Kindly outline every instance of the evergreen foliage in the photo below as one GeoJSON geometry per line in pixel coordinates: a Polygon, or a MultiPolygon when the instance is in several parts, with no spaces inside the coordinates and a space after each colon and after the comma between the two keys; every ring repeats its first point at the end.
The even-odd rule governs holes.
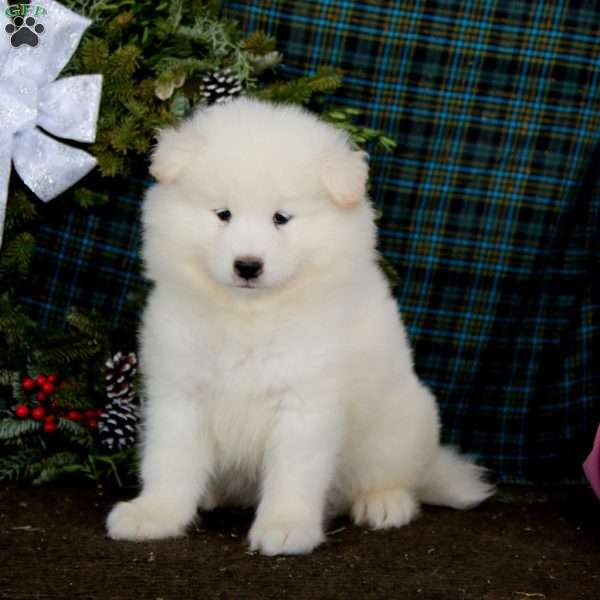
{"type": "Polygon", "coordinates": [[[40,422],[30,419],[18,420],[9,417],[0,420],[0,440],[4,441],[11,440],[20,439],[25,435],[32,433],[39,430],[41,426],[40,422]]]}

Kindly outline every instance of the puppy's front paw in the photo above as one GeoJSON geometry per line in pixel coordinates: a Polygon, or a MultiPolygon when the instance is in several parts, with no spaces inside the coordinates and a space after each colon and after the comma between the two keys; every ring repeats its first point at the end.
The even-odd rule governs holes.
{"type": "Polygon", "coordinates": [[[250,547],[253,551],[257,550],[266,555],[271,556],[281,554],[307,554],[324,541],[325,537],[320,525],[308,522],[302,519],[292,518],[280,518],[278,519],[257,519],[251,529],[249,535],[250,547]]]}
{"type": "Polygon", "coordinates": [[[139,497],[129,502],[121,502],[114,507],[107,518],[107,529],[109,537],[119,540],[127,540],[138,541],[178,536],[183,534],[188,520],[178,515],[171,506],[159,501],[154,501],[148,498],[139,497]]]}
{"type": "Polygon", "coordinates": [[[400,527],[408,523],[418,515],[419,509],[418,504],[412,495],[404,489],[391,489],[387,490],[376,490],[361,494],[354,502],[352,508],[353,521],[358,525],[368,526],[373,529],[382,529],[394,527],[400,527]]]}

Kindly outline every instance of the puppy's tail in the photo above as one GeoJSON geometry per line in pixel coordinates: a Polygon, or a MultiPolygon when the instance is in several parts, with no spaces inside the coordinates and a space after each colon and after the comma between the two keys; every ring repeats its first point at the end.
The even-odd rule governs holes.
{"type": "Polygon", "coordinates": [[[459,455],[453,448],[445,446],[439,448],[436,456],[429,466],[424,480],[419,490],[419,497],[422,502],[435,505],[447,506],[457,509],[466,509],[474,507],[495,493],[495,487],[484,480],[485,469],[478,466],[467,457],[459,455]]]}

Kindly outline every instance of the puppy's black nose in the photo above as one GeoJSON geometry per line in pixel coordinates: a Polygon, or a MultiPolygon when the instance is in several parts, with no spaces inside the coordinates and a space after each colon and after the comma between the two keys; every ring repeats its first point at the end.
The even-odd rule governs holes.
{"type": "Polygon", "coordinates": [[[238,276],[244,279],[249,280],[257,278],[263,272],[263,263],[261,260],[254,258],[247,257],[235,260],[234,265],[234,269],[238,276]]]}

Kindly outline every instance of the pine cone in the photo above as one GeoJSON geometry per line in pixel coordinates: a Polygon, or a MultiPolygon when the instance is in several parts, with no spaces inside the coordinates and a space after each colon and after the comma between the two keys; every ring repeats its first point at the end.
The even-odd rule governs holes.
{"type": "Polygon", "coordinates": [[[119,451],[130,447],[136,442],[139,419],[138,407],[129,401],[121,399],[115,399],[106,405],[103,412],[98,421],[98,438],[101,445],[109,451],[119,451]]]}
{"type": "Polygon", "coordinates": [[[240,95],[243,90],[243,85],[240,79],[232,73],[231,69],[216,69],[203,76],[200,91],[205,103],[209,105],[216,103],[223,103],[240,95]]]}
{"type": "Polygon", "coordinates": [[[133,381],[137,368],[137,358],[135,353],[130,353],[126,356],[119,352],[105,363],[106,370],[105,374],[106,386],[106,394],[109,399],[118,399],[131,402],[135,396],[135,392],[133,388],[133,381]]]}

